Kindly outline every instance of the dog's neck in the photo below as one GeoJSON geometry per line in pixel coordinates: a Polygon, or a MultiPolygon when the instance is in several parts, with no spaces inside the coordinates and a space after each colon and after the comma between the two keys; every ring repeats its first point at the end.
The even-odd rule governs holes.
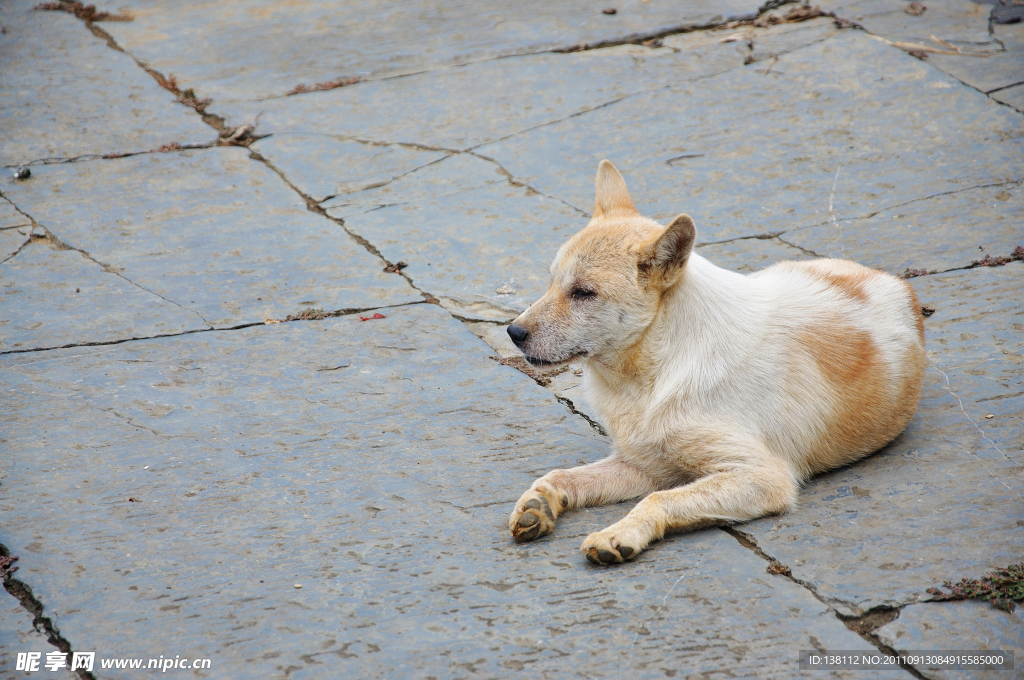
{"type": "Polygon", "coordinates": [[[701,395],[713,390],[732,374],[736,366],[757,349],[759,307],[756,283],[744,276],[719,268],[695,253],[690,256],[681,279],[665,292],[653,321],[638,342],[610,362],[587,361],[589,397],[600,411],[617,411],[631,404],[629,410],[649,408],[666,399],[701,395]]]}

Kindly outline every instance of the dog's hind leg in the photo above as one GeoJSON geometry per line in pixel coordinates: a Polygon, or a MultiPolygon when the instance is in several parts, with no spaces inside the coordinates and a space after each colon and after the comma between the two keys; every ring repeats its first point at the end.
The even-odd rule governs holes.
{"type": "Polygon", "coordinates": [[[642,471],[614,455],[595,463],[566,470],[555,470],[538,479],[518,501],[509,521],[509,528],[513,536],[521,540],[531,540],[550,533],[554,528],[557,516],[566,510],[618,502],[647,495],[658,488],[655,480],[642,471]]]}
{"type": "MultiPolygon", "coordinates": [[[[685,486],[652,493],[641,501],[626,517],[602,531],[590,534],[580,549],[590,561],[600,564],[623,562],[636,556],[652,542],[663,538],[667,531],[692,529],[712,525],[745,521],[786,511],[795,504],[798,482],[787,465],[761,447],[762,451],[753,451],[745,461],[732,463],[719,460],[710,473],[685,486]]],[[[732,458],[727,452],[724,459],[732,458]]]]}

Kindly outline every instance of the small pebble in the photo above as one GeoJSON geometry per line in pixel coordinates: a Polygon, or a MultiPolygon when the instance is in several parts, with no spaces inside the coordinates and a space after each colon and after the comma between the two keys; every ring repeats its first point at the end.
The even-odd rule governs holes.
{"type": "Polygon", "coordinates": [[[613,15],[617,14],[617,9],[615,8],[607,8],[602,10],[603,13],[607,15],[613,15]]]}
{"type": "Polygon", "coordinates": [[[994,416],[993,414],[989,414],[985,416],[986,419],[990,419],[994,418],[994,416]]]}
{"type": "Polygon", "coordinates": [[[302,584],[294,584],[294,588],[299,589],[303,588],[302,587],[302,584]]]}
{"type": "Polygon", "coordinates": [[[22,180],[27,179],[31,176],[31,172],[29,168],[25,167],[19,168],[14,172],[14,178],[17,180],[22,180]]]}

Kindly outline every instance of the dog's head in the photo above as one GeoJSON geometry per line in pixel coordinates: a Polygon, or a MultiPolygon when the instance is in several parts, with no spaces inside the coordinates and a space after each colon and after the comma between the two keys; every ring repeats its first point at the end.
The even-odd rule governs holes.
{"type": "Polygon", "coordinates": [[[685,214],[677,216],[667,228],[640,215],[633,204],[622,176],[609,161],[603,160],[598,168],[596,206],[590,223],[561,247],[551,266],[551,283],[544,296],[518,317],[507,329],[511,338],[533,365],[556,364],[583,357],[608,360],[635,344],[655,318],[663,294],[680,280],[696,239],[693,220],[685,214]]]}

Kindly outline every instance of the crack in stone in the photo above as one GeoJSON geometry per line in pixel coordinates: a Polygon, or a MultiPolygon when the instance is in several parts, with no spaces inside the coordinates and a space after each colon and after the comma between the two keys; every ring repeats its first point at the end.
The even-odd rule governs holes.
{"type": "Polygon", "coordinates": [[[24,224],[11,227],[9,229],[16,229],[20,227],[31,227],[29,234],[26,239],[14,253],[0,261],[1,264],[12,259],[22,251],[27,246],[35,240],[40,240],[46,237],[39,236],[34,233],[37,228],[42,229],[37,223],[29,214],[22,210],[12,201],[0,191],[0,198],[10,205],[16,212],[24,217],[28,222],[24,224]]]}
{"type": "MultiPolygon", "coordinates": [[[[457,155],[469,155],[492,164],[510,185],[560,202],[585,217],[591,217],[588,213],[562,199],[552,196],[540,191],[528,184],[518,180],[496,160],[471,150],[480,146],[464,149],[454,149],[443,147],[435,147],[411,142],[376,140],[344,135],[323,135],[374,146],[402,146],[422,150],[446,153],[446,156],[404,173],[400,177],[445,160],[457,155]]],[[[315,198],[306,194],[296,185],[288,179],[284,172],[256,150],[250,149],[250,157],[264,164],[273,171],[306,202],[308,209],[333,221],[369,252],[379,258],[387,265],[391,264],[369,240],[349,228],[343,219],[332,216],[319,204],[339,195],[317,202],[315,198]]],[[[435,295],[424,291],[416,285],[410,276],[403,271],[397,272],[416,290],[429,299],[438,299],[435,295]]],[[[416,201],[408,201],[379,205],[360,214],[392,206],[412,203],[416,201]]],[[[442,195],[450,195],[479,188],[494,183],[490,182],[485,184],[455,190],[442,195]]],[[[379,185],[384,186],[398,177],[379,185]]],[[[323,133],[304,133],[303,134],[324,134],[323,133]]]]}
{"type": "MultiPolygon", "coordinates": [[[[1022,464],[1011,458],[984,432],[973,418],[968,414],[963,405],[961,397],[952,390],[948,375],[934,364],[930,362],[930,367],[942,375],[945,381],[945,391],[956,399],[961,412],[987,442],[1006,460],[1017,468],[1024,468],[1022,464]]],[[[962,447],[943,435],[948,442],[967,451],[977,459],[979,463],[987,472],[1010,492],[1014,494],[1024,503],[1024,497],[1005,483],[1000,476],[996,474],[987,467],[981,457],[966,447],[962,447]]],[[[923,415],[923,419],[933,431],[938,431],[923,415]]]]}
{"type": "MultiPolygon", "coordinates": [[[[554,47],[532,51],[513,52],[461,63],[439,65],[435,67],[404,73],[389,74],[376,77],[363,78],[353,85],[393,80],[467,67],[477,64],[500,60],[521,58],[545,54],[560,54],[594,50],[630,44],[641,44],[645,41],[667,37],[673,35],[715,30],[733,21],[750,21],[767,12],[789,4],[796,4],[801,0],[768,0],[755,12],[727,19],[718,15],[718,19],[700,24],[683,24],[653,32],[629,34],[623,37],[612,38],[592,43],[579,43],[563,47],[554,47]]],[[[264,101],[318,92],[318,89],[309,91],[263,97],[253,101],[264,101]]],[[[832,16],[829,12],[821,16],[832,16]]]]}
{"type": "Polygon", "coordinates": [[[1009,261],[989,264],[981,264],[979,261],[975,261],[970,264],[958,267],[954,267],[943,270],[925,271],[921,269],[921,273],[915,273],[909,276],[904,273],[903,278],[921,278],[919,277],[938,275],[961,271],[966,271],[970,270],[1005,266],[1014,260],[1007,260],[1009,261]]]}
{"type": "Polygon", "coordinates": [[[1019,85],[1024,84],[1024,81],[1020,81],[1009,85],[1004,86],[991,90],[987,91],[987,94],[991,95],[991,94],[999,92],[1019,85]]]}
{"type": "Polygon", "coordinates": [[[17,256],[23,249],[34,241],[33,235],[29,234],[24,242],[19,246],[15,252],[1,260],[0,259],[0,264],[5,263],[17,256]]]}
{"type": "Polygon", "coordinates": [[[112,408],[98,408],[99,411],[112,414],[118,418],[123,420],[133,427],[145,430],[156,436],[160,437],[175,438],[173,437],[169,437],[158,431],[145,425],[134,422],[130,416],[121,413],[112,408]]]}
{"type": "MultiPolygon", "coordinates": [[[[886,654],[899,657],[898,653],[879,639],[874,633],[876,629],[898,617],[901,610],[916,600],[895,605],[881,605],[871,608],[859,615],[853,616],[840,614],[832,605],[833,602],[842,604],[852,611],[860,611],[860,607],[837,598],[829,599],[822,596],[812,584],[793,576],[791,570],[763,550],[752,535],[733,526],[722,526],[721,530],[732,536],[743,546],[749,549],[770,565],[780,565],[781,569],[770,572],[799,586],[809,592],[851,630],[886,654]]],[[[916,678],[928,680],[912,665],[901,662],[899,666],[916,678]]]]}
{"type": "Polygon", "coordinates": [[[695,246],[697,248],[730,243],[743,240],[776,240],[785,245],[793,248],[813,257],[822,258],[823,256],[811,250],[785,240],[781,236],[788,232],[767,232],[763,233],[736,237],[714,241],[700,243],[695,246]]]}
{"type": "Polygon", "coordinates": [[[25,163],[10,164],[2,167],[6,169],[11,168],[42,165],[53,165],[98,160],[109,160],[156,153],[164,153],[196,149],[206,149],[218,146],[215,140],[207,143],[187,144],[180,144],[174,143],[173,148],[162,148],[136,151],[120,152],[115,152],[104,154],[85,154],[73,157],[50,157],[32,160],[25,163]]]}
{"type": "MultiPolygon", "coordinates": [[[[384,186],[402,177],[438,163],[457,155],[469,155],[494,165],[509,184],[517,188],[524,188],[533,193],[560,202],[589,219],[590,214],[562,199],[545,193],[526,183],[517,179],[495,159],[473,150],[493,142],[488,141],[463,149],[455,149],[446,147],[432,146],[413,142],[377,140],[347,135],[335,135],[323,133],[293,132],[291,134],[317,134],[373,146],[399,146],[424,151],[446,153],[447,155],[401,174],[372,188],[384,186]]],[[[274,168],[276,172],[298,193],[308,201],[313,199],[305,194],[284,177],[283,172],[274,168]]],[[[493,183],[489,182],[480,185],[456,190],[440,195],[445,196],[486,186],[493,183]]],[[[375,209],[412,203],[416,201],[406,201],[379,205],[375,209]]],[[[319,203],[338,198],[339,194],[322,199],[319,203]]],[[[264,157],[260,156],[261,162],[270,163],[264,157]]]]}
{"type": "MultiPolygon", "coordinates": [[[[105,41],[109,47],[126,55],[155,80],[160,87],[169,91],[176,95],[179,103],[193,110],[209,125],[218,131],[218,140],[223,133],[229,132],[223,118],[206,112],[205,108],[209,106],[212,100],[206,100],[201,110],[182,101],[182,94],[180,90],[172,90],[166,86],[171,81],[158,71],[137,58],[130,52],[119,45],[113,37],[103,29],[90,22],[85,22],[85,26],[96,36],[105,41]]],[[[193,98],[199,101],[198,96],[193,94],[193,98]]]]}
{"type": "MultiPolygon", "coordinates": [[[[288,179],[282,171],[257,151],[250,149],[250,157],[254,160],[263,164],[277,175],[294,191],[304,200],[309,211],[318,214],[335,223],[368,252],[378,258],[386,267],[393,264],[384,257],[377,247],[364,237],[350,229],[345,223],[343,219],[331,216],[314,198],[306,194],[288,179]]],[[[426,302],[436,301],[436,297],[424,291],[418,287],[404,270],[399,270],[395,272],[404,279],[415,290],[421,294],[426,302]]]]}
{"type": "MultiPolygon", "coordinates": [[[[492,163],[506,179],[510,185],[519,188],[524,188],[529,192],[560,202],[588,219],[592,216],[585,211],[562,199],[542,192],[529,184],[515,179],[514,175],[505,168],[495,159],[476,152],[471,149],[467,149],[465,153],[485,161],[492,163]]],[[[482,145],[478,145],[472,148],[477,148],[482,145]]]]}
{"type": "MultiPolygon", "coordinates": [[[[42,230],[46,238],[57,248],[63,250],[71,250],[77,252],[90,261],[100,266],[105,272],[115,275],[130,284],[146,292],[178,307],[183,310],[191,312],[198,316],[208,327],[212,328],[211,324],[197,311],[186,307],[129,279],[113,269],[112,267],[97,260],[84,250],[71,246],[57,237],[45,227],[41,225],[29,214],[22,210],[12,201],[0,192],[0,197],[7,201],[15,210],[29,220],[33,227],[33,231],[37,228],[42,230]]],[[[42,240],[31,237],[13,254],[0,263],[10,260],[29,244],[35,240],[42,240]]]]}
{"type": "MultiPolygon", "coordinates": [[[[199,333],[210,333],[227,332],[255,327],[269,325],[264,321],[248,322],[228,327],[211,327],[203,329],[194,329],[174,333],[158,334],[102,341],[71,343],[55,346],[0,351],[0,356],[29,353],[44,352],[55,350],[82,347],[97,347],[118,345],[130,342],[184,336],[199,333]]],[[[428,303],[430,301],[424,300],[383,306],[352,308],[346,308],[330,311],[325,314],[325,318],[342,317],[363,313],[397,308],[428,303]]],[[[294,319],[283,323],[290,323],[304,321],[315,321],[320,319],[294,319]]]]}
{"type": "Polygon", "coordinates": [[[570,412],[581,417],[597,432],[601,435],[607,437],[608,435],[602,426],[595,420],[576,408],[574,404],[570,399],[561,396],[555,395],[556,399],[561,403],[567,407],[570,412]]]}
{"type": "MultiPolygon", "coordinates": [[[[387,186],[400,179],[441,162],[451,157],[451,154],[447,155],[411,169],[394,176],[387,180],[372,184],[364,187],[356,192],[350,192],[350,194],[336,194],[328,196],[318,201],[321,204],[333,199],[364,191],[381,188],[387,186]]],[[[396,205],[400,203],[394,204],[384,204],[379,207],[385,207],[388,205],[396,205]]]]}
{"type": "MultiPolygon", "coordinates": [[[[360,215],[386,208],[397,206],[415,204],[420,202],[420,198],[415,200],[403,201],[382,204],[374,203],[343,203],[324,208],[324,210],[330,210],[347,206],[367,206],[367,209],[355,214],[360,215]]],[[[435,194],[421,200],[427,200],[450,196],[498,184],[502,180],[493,180],[481,184],[454,190],[439,194],[435,194]]],[[[337,218],[331,217],[331,219],[338,220],[343,220],[344,218],[337,218]]],[[[337,199],[340,195],[333,197],[337,199]]]]}
{"type": "MultiPolygon", "coordinates": [[[[945,191],[911,199],[883,207],[871,212],[845,218],[838,218],[836,222],[841,222],[865,219],[871,219],[882,213],[911,204],[949,195],[980,189],[1007,186],[1017,186],[1024,183],[1024,179],[1011,179],[945,191]]],[[[802,226],[779,233],[784,234],[794,233],[803,230],[832,224],[832,219],[827,221],[802,226]]]]}
{"type": "Polygon", "coordinates": [[[46,235],[58,249],[65,250],[70,250],[78,253],[90,261],[102,267],[105,272],[112,274],[120,278],[126,282],[179,308],[185,311],[191,312],[200,318],[209,328],[213,327],[198,311],[184,306],[142,285],[131,280],[115,270],[112,266],[99,261],[90,255],[87,251],[70,245],[58,238],[47,229],[40,225],[46,235]]]}
{"type": "MultiPolygon", "coordinates": [[[[675,579],[671,587],[665,592],[660,605],[652,615],[642,622],[635,634],[631,643],[626,666],[631,665],[635,647],[640,635],[640,629],[646,629],[648,623],[653,623],[658,612],[664,613],[668,610],[667,603],[668,598],[674,590],[691,572],[696,570],[704,559],[716,551],[724,536],[719,535],[719,538],[711,549],[701,554],[694,563],[692,567],[683,569],[681,575],[675,579]]],[[[659,620],[664,621],[664,614],[659,620]]]]}
{"type": "Polygon", "coordinates": [[[791,242],[783,239],[781,235],[776,237],[777,240],[786,245],[801,251],[806,254],[816,258],[823,258],[824,256],[819,254],[814,251],[791,242]]]}
{"type": "MultiPolygon", "coordinates": [[[[994,90],[986,91],[961,79],[955,75],[942,70],[933,64],[928,64],[933,68],[947,75],[956,79],[964,85],[973,89],[983,94],[996,103],[1002,106],[1006,106],[1016,111],[1016,109],[1008,104],[999,101],[991,97],[991,94],[1006,88],[1001,87],[994,90]]],[[[990,11],[988,26],[988,30],[991,40],[987,43],[980,43],[968,41],[953,41],[961,44],[976,45],[988,45],[995,43],[1001,47],[1004,54],[1007,50],[1004,43],[995,36],[993,29],[993,21],[991,14],[994,5],[990,11]]],[[[869,31],[858,22],[849,19],[841,18],[848,24],[873,36],[877,35],[869,31]]],[[[828,15],[840,20],[840,14],[846,7],[840,7],[831,11],[828,15]]],[[[876,16],[899,10],[895,9],[868,16],[876,16]]],[[[925,40],[922,38],[914,38],[918,40],[925,40]]],[[[1005,87],[1014,87],[1010,85],[1005,87]]]]}
{"type": "MultiPolygon", "coordinates": [[[[69,661],[73,655],[73,649],[69,641],[61,635],[59,628],[54,624],[51,618],[43,615],[44,606],[26,583],[14,577],[11,572],[4,570],[3,575],[3,584],[6,591],[18,600],[21,605],[33,619],[32,625],[36,631],[44,633],[48,642],[66,654],[69,661]]],[[[78,668],[77,673],[82,680],[97,680],[91,672],[78,668]]],[[[11,557],[11,552],[8,547],[0,542],[0,557],[11,557]]]]}
{"type": "Polygon", "coordinates": [[[703,247],[724,244],[742,240],[767,240],[776,239],[785,232],[767,232],[751,235],[734,237],[713,241],[697,243],[694,247],[703,247]]]}

